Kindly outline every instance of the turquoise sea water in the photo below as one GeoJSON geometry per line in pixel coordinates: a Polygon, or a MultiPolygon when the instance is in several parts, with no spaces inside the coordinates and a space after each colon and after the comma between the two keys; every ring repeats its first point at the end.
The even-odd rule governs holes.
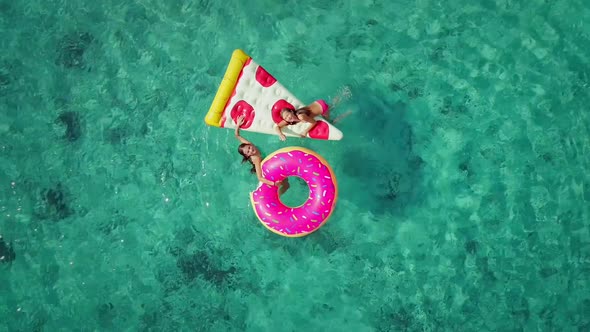
{"type": "MultiPolygon", "coordinates": [[[[590,331],[590,112],[590,3],[581,0],[483,1],[225,1],[0,1],[0,257],[0,331],[590,331]],[[267,231],[254,215],[247,195],[258,183],[240,161],[232,131],[205,126],[203,121],[234,48],[242,48],[303,101],[332,97],[347,89],[352,95],[332,112],[354,112],[337,126],[346,134],[342,141],[280,140],[275,136],[243,133],[267,154],[286,145],[301,145],[321,153],[332,164],[341,190],[336,211],[326,225],[308,237],[289,240],[267,231]]],[[[290,200],[306,189],[293,180],[290,200]]]]}

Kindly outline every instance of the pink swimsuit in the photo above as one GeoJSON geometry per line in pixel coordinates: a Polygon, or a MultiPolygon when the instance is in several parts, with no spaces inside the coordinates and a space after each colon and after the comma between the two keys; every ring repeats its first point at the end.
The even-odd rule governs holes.
{"type": "Polygon", "coordinates": [[[325,113],[329,108],[328,104],[322,99],[318,100],[315,101],[321,106],[322,110],[322,114],[326,114],[325,113]]]}

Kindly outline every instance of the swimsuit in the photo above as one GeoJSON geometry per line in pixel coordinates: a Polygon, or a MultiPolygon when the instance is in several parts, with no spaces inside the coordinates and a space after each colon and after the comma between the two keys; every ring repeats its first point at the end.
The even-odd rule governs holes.
{"type": "Polygon", "coordinates": [[[329,108],[328,104],[322,99],[315,101],[321,106],[322,110],[322,114],[326,114],[325,113],[329,108]]]}
{"type": "MultiPolygon", "coordinates": [[[[322,115],[326,113],[326,112],[329,108],[328,104],[322,99],[314,101],[319,104],[322,110],[322,115]]],[[[294,112],[297,117],[300,114],[307,113],[307,111],[305,110],[298,110],[294,112]]],[[[288,125],[293,125],[300,122],[300,120],[298,120],[296,121],[290,122],[286,121],[288,125]]]]}

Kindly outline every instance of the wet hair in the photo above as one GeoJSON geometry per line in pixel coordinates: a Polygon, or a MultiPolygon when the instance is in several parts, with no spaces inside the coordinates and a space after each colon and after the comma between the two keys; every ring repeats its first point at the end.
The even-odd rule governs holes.
{"type": "MultiPolygon", "coordinates": [[[[302,107],[297,109],[283,108],[281,111],[281,118],[284,111],[285,112],[289,112],[295,116],[297,117],[300,114],[304,114],[308,116],[312,115],[311,114],[311,108],[307,107],[302,107]]],[[[291,124],[295,124],[293,123],[288,123],[291,124]]]]}
{"type": "Polygon", "coordinates": [[[247,143],[243,143],[239,145],[238,150],[238,151],[243,158],[242,161],[242,163],[249,161],[252,166],[250,172],[255,174],[256,170],[255,166],[251,159],[251,157],[246,156],[244,152],[243,151],[246,146],[250,145],[252,145],[247,143]]]}

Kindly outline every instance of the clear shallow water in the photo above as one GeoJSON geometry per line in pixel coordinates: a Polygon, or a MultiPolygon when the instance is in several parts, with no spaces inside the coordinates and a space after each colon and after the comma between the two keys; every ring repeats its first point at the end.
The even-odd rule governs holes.
{"type": "MultiPolygon", "coordinates": [[[[590,203],[590,121],[588,112],[590,73],[590,5],[582,1],[493,1],[413,2],[341,1],[276,3],[262,0],[251,3],[233,1],[224,7],[212,1],[186,2],[0,2],[0,201],[1,217],[0,312],[6,331],[57,330],[350,331],[531,330],[585,331],[590,329],[590,203]],[[285,239],[267,231],[253,215],[247,194],[258,184],[240,161],[232,131],[205,127],[203,120],[233,49],[241,47],[304,101],[331,97],[347,86],[353,95],[333,112],[355,112],[339,125],[346,137],[338,143],[291,139],[286,143],[313,148],[332,164],[340,185],[339,205],[329,222],[319,231],[303,239],[285,239]]],[[[275,137],[244,133],[267,153],[286,145],[275,137]]]]}

